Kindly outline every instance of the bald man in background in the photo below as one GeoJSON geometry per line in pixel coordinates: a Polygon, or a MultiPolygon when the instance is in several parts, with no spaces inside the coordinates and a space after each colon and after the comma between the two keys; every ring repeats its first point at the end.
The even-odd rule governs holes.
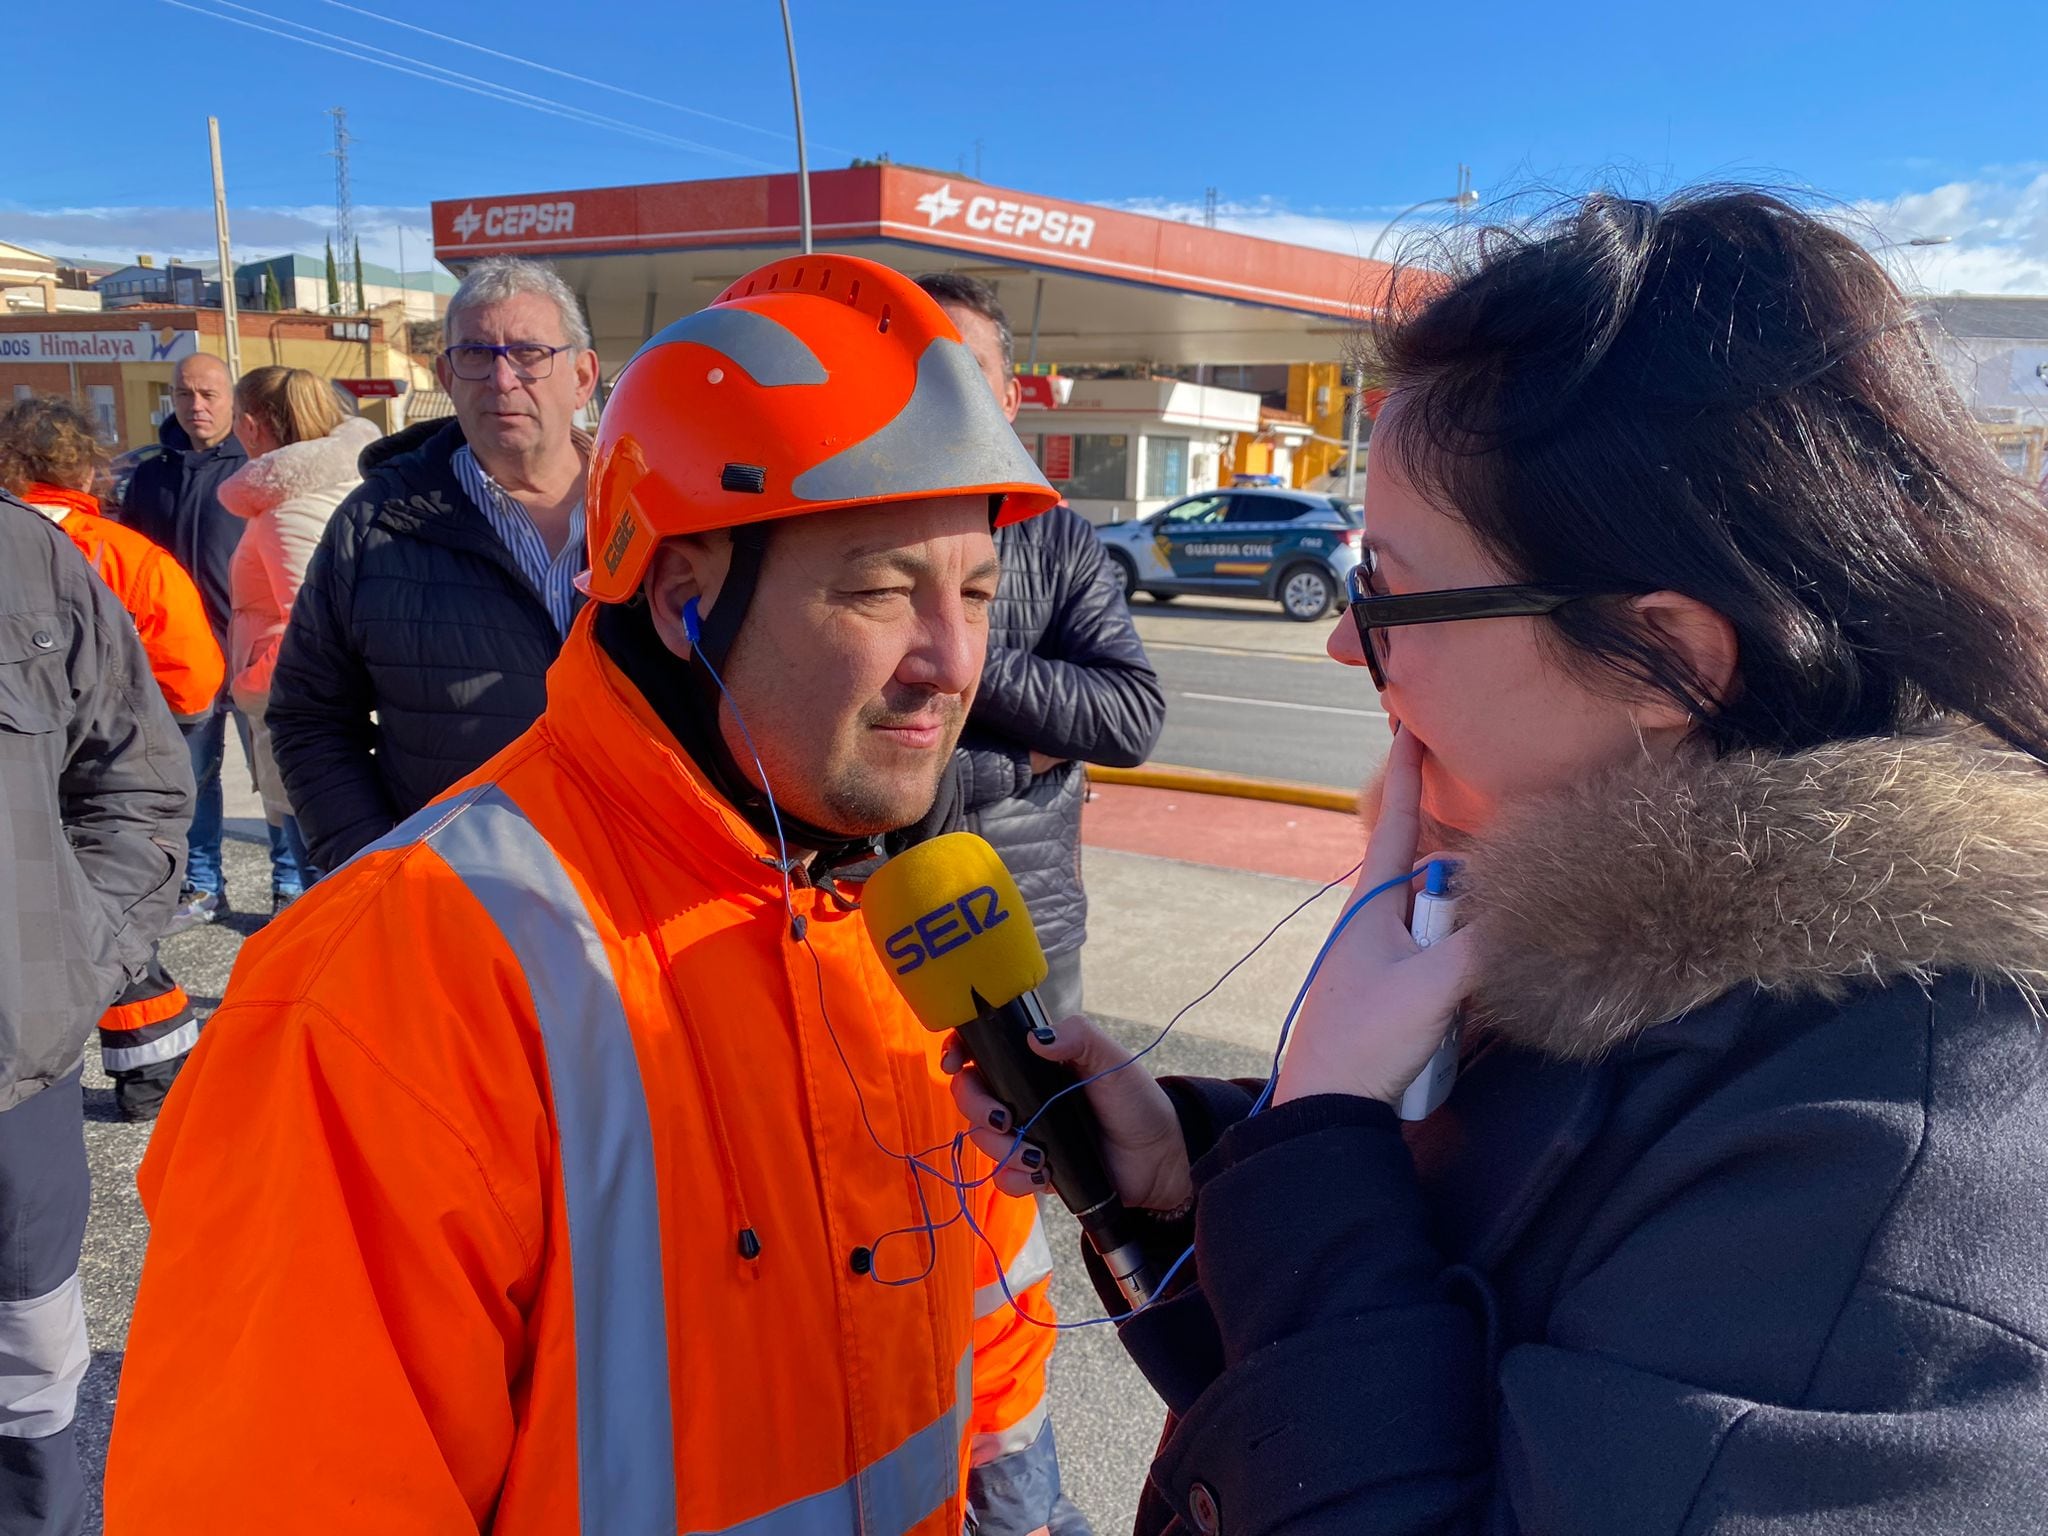
{"type": "MultiPolygon", "coordinates": [[[[224,361],[210,354],[196,354],[178,363],[173,374],[172,415],[158,430],[163,453],[138,467],[122,503],[120,519],[171,553],[198,586],[214,637],[226,655],[232,606],[228,567],[247,523],[222,507],[216,494],[221,483],[245,464],[249,455],[234,434],[234,381],[224,361]]],[[[169,931],[215,920],[227,910],[221,855],[223,803],[220,779],[228,717],[232,712],[247,755],[250,729],[223,689],[209,716],[185,730],[198,794],[191,830],[186,883],[169,931]]],[[[279,835],[272,841],[273,887],[296,895],[305,881],[279,835]]]]}

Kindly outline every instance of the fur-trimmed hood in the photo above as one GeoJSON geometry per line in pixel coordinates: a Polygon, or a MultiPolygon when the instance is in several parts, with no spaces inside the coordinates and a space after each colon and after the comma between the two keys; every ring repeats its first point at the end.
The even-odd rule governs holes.
{"type": "Polygon", "coordinates": [[[2048,989],[2048,768],[1973,729],[1834,743],[1805,752],[1643,760],[1516,811],[1463,854],[1464,917],[1476,926],[1479,956],[1472,1010],[1491,1029],[1548,1054],[1584,1060],[1746,984],[1778,996],[1840,997],[1855,983],[1925,980],[1945,971],[2014,984],[2035,1001],[2048,989]]]}
{"type": "Polygon", "coordinates": [[[329,502],[336,502],[361,479],[357,461],[364,450],[382,435],[374,423],[360,416],[346,418],[324,437],[287,445],[250,461],[220,485],[218,494],[221,505],[238,517],[255,518],[294,498],[324,494],[329,502]]]}

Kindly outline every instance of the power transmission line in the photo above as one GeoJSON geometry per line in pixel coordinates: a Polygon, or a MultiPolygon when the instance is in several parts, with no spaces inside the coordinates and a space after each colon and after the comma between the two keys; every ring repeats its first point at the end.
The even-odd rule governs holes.
{"type": "MultiPolygon", "coordinates": [[[[764,170],[776,170],[773,164],[518,90],[485,82],[466,84],[462,82],[478,78],[430,64],[423,67],[387,62],[370,54],[390,52],[344,39],[350,46],[336,46],[180,0],[160,0],[169,6],[425,81],[588,126],[605,128],[651,142],[665,144],[764,170]]],[[[283,20],[264,12],[251,11],[272,20],[283,20]]],[[[231,4],[233,0],[214,0],[218,4],[231,4]]]]}
{"type": "MultiPolygon", "coordinates": [[[[755,125],[566,70],[366,9],[343,0],[321,0],[324,4],[395,27],[600,90],[786,142],[794,142],[792,134],[755,125]]],[[[856,153],[840,146],[820,145],[844,153],[856,153]]]]}

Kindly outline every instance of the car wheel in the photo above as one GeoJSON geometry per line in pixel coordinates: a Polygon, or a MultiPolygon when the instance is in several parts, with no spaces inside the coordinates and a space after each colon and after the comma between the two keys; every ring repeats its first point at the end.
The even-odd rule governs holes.
{"type": "Polygon", "coordinates": [[[1336,586],[1329,574],[1319,567],[1304,565],[1293,568],[1282,576],[1278,594],[1283,610],[1289,618],[1299,622],[1314,622],[1329,612],[1337,596],[1336,586]]]}
{"type": "Polygon", "coordinates": [[[1107,561],[1115,577],[1122,596],[1128,601],[1136,592],[1136,571],[1133,563],[1127,556],[1111,550],[1107,555],[1107,561]]]}
{"type": "Polygon", "coordinates": [[[1175,601],[1180,594],[1168,592],[1154,591],[1148,594],[1153,602],[1162,605],[1169,604],[1175,601]]]}

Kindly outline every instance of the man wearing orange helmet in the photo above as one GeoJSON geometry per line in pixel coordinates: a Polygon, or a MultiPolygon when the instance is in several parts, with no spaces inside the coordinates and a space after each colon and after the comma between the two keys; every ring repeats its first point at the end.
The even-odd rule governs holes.
{"type": "Polygon", "coordinates": [[[503,754],[330,877],[254,940],[163,1118],[138,1180],[154,1229],[132,1327],[108,1475],[108,1531],[769,1533],[1024,1533],[1043,1525],[1059,1493],[1044,1400],[1049,1263],[1032,1204],[996,1198],[984,1162],[953,1160],[955,1123],[929,1038],[894,991],[835,876],[930,810],[977,684],[998,572],[991,529],[1054,504],[943,312],[898,273],[846,257],[772,263],[650,341],[620,375],[597,440],[589,521],[591,598],[550,675],[546,714],[503,754]]]}

